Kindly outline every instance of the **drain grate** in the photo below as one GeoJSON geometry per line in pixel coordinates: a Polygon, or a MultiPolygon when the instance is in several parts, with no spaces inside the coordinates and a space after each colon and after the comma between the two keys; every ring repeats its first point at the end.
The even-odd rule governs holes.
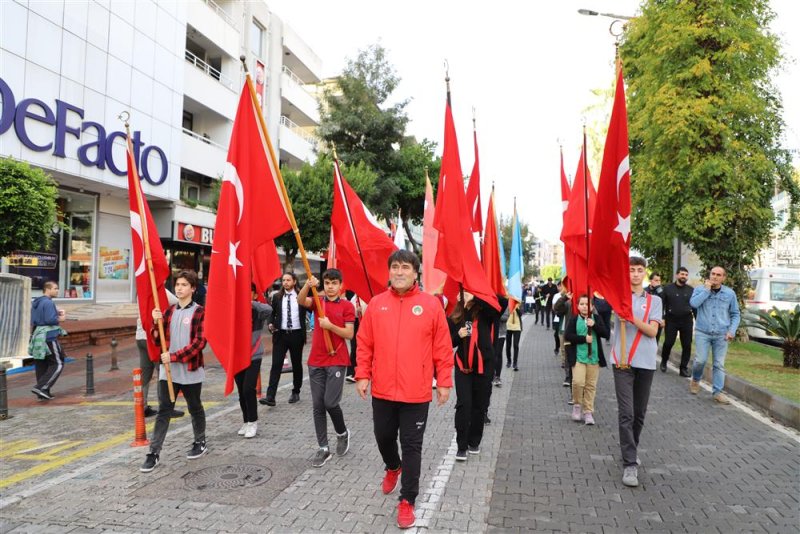
{"type": "Polygon", "coordinates": [[[186,487],[193,490],[234,489],[240,489],[258,486],[268,481],[272,476],[272,471],[264,466],[252,464],[235,464],[214,466],[187,473],[183,476],[186,487]]]}

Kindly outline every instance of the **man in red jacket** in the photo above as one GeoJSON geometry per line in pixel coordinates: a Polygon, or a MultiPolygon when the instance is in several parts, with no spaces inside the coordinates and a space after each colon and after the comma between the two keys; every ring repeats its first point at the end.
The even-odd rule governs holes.
{"type": "Polygon", "coordinates": [[[435,372],[437,383],[437,401],[440,406],[448,400],[452,383],[453,353],[446,317],[438,299],[432,295],[421,292],[416,282],[420,266],[419,258],[411,251],[397,250],[388,258],[391,288],[372,298],[363,317],[357,337],[356,389],[364,400],[371,380],[374,432],[385,466],[385,476],[382,483],[383,494],[395,491],[400,478],[401,486],[397,522],[399,528],[409,528],[415,525],[414,503],[419,491],[422,443],[432,394],[431,384],[435,372]],[[403,458],[398,453],[398,429],[403,458]]]}

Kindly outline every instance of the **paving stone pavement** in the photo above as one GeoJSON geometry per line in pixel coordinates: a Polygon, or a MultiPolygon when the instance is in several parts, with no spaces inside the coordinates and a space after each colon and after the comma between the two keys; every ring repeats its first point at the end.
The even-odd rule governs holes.
{"type": "Polygon", "coordinates": [[[515,377],[494,476],[489,517],[489,532],[540,531],[607,532],[800,532],[800,447],[796,432],[787,436],[731,406],[717,406],[706,391],[697,396],[689,395],[687,379],[656,371],[640,447],[639,488],[627,488],[621,484],[622,467],[618,439],[615,393],[611,369],[601,369],[595,415],[598,424],[592,428],[570,420],[569,389],[562,387],[563,371],[553,353],[552,331],[525,323],[532,332],[523,340],[521,352],[522,369],[515,377]]]}
{"type": "MultiPolygon", "coordinates": [[[[444,407],[431,406],[424,447],[416,532],[574,531],[579,532],[762,532],[796,532],[800,523],[798,504],[799,442],[732,408],[713,406],[708,394],[690,398],[684,381],[673,374],[657,374],[641,448],[640,489],[622,487],[613,386],[609,370],[601,372],[595,428],[584,427],[568,420],[567,389],[560,386],[562,371],[552,353],[552,332],[533,325],[526,315],[518,373],[503,371],[504,386],[493,390],[491,413],[493,424],[486,429],[480,454],[463,463],[454,463],[454,397],[444,407]]],[[[276,408],[260,407],[259,435],[250,441],[235,435],[242,421],[236,396],[222,397],[224,375],[217,366],[210,366],[202,397],[207,401],[209,454],[193,462],[184,457],[192,437],[188,417],[173,421],[159,465],[151,474],[138,473],[146,451],[124,443],[0,490],[0,532],[395,532],[396,495],[384,496],[379,488],[383,469],[372,432],[371,409],[347,383],[342,405],[353,438],[350,453],[315,470],[309,463],[316,449],[307,381],[298,404],[287,405],[290,376],[284,374],[276,408]],[[228,473],[215,482],[233,484],[225,489],[194,482],[209,469],[228,473]],[[253,487],[236,487],[248,481],[235,474],[253,467],[261,476],[253,487]]],[[[107,440],[123,430],[116,421],[85,417],[90,408],[78,405],[26,409],[0,427],[5,441],[29,436],[55,440],[65,433],[83,432],[107,440]]]]}

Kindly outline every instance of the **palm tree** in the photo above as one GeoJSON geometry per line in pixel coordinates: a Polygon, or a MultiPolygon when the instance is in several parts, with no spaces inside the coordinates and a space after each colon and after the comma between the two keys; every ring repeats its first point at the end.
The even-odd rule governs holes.
{"type": "Polygon", "coordinates": [[[774,307],[769,311],[758,310],[752,313],[746,320],[747,326],[759,329],[772,336],[782,338],[782,348],[784,359],[783,367],[790,367],[796,369],[800,368],[800,304],[791,310],[780,310],[774,307]]]}

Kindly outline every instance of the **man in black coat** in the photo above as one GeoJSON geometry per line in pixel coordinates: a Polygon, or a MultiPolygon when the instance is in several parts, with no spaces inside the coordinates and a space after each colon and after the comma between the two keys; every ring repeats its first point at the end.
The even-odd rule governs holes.
{"type": "Polygon", "coordinates": [[[662,354],[660,368],[661,372],[666,372],[670,354],[676,339],[679,333],[682,350],[680,368],[680,376],[689,377],[688,365],[691,354],[694,316],[689,302],[693,292],[693,287],[688,284],[688,270],[684,267],[680,267],[676,274],[676,281],[666,286],[661,294],[665,318],[665,341],[662,348],[662,354]]]}

